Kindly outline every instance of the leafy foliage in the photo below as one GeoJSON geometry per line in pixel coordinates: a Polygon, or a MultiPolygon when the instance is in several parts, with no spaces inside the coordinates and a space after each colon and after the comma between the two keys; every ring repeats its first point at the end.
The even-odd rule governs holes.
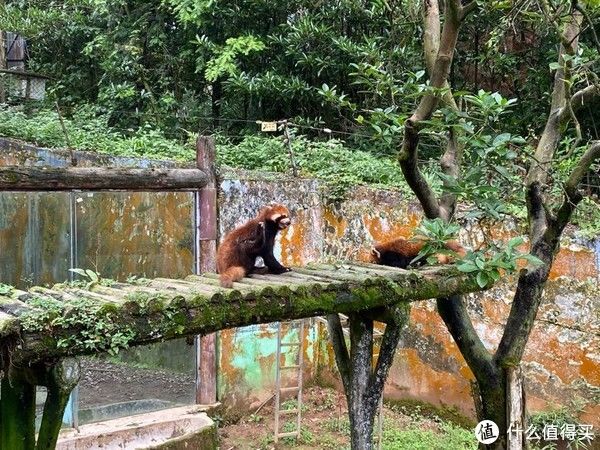
{"type": "MultiPolygon", "coordinates": [[[[176,141],[167,138],[159,131],[148,125],[126,130],[118,130],[108,126],[108,117],[104,115],[96,115],[92,112],[93,108],[83,106],[75,110],[71,119],[64,119],[65,126],[68,136],[68,141],[73,148],[111,154],[119,156],[134,156],[152,158],[163,158],[179,160],[193,160],[195,154],[193,149],[180,144],[176,141]]],[[[43,146],[67,148],[67,139],[62,130],[57,112],[53,110],[43,109],[28,115],[17,108],[7,107],[0,107],[0,135],[17,138],[43,146]]]]}
{"type": "Polygon", "coordinates": [[[13,291],[14,290],[13,286],[1,283],[0,284],[0,295],[10,295],[13,291]]]}
{"type": "Polygon", "coordinates": [[[49,297],[39,297],[35,296],[27,301],[35,309],[29,310],[20,316],[22,328],[28,332],[45,332],[56,336],[56,344],[58,348],[70,348],[89,351],[102,352],[106,351],[111,354],[116,354],[121,348],[126,348],[135,336],[133,329],[127,329],[121,325],[117,326],[112,319],[114,312],[104,304],[92,300],[80,298],[67,304],[49,297]],[[61,329],[77,329],[79,333],[67,335],[62,334],[61,329]],[[50,324],[50,329],[42,329],[43,324],[50,324]]]}
{"type": "Polygon", "coordinates": [[[255,51],[260,51],[265,49],[265,44],[253,36],[244,36],[235,38],[228,38],[224,46],[214,49],[215,57],[207,62],[205,76],[207,80],[213,82],[222,77],[235,75],[239,73],[235,60],[237,55],[244,55],[246,56],[255,51]]]}
{"type": "MultiPolygon", "coordinates": [[[[573,427],[573,439],[568,444],[568,448],[573,449],[589,449],[591,444],[589,441],[582,439],[582,436],[577,432],[580,422],[571,410],[565,407],[559,407],[537,412],[532,414],[529,421],[531,426],[536,430],[531,435],[544,436],[544,428],[549,425],[555,427],[559,430],[566,429],[563,427],[573,427]]],[[[532,439],[535,448],[540,448],[544,450],[552,450],[558,447],[556,441],[540,442],[540,439],[532,439]]]]}
{"type": "MultiPolygon", "coordinates": [[[[477,282],[482,288],[490,285],[499,280],[504,273],[514,273],[518,267],[518,261],[522,260],[534,267],[541,265],[542,261],[530,254],[519,252],[518,247],[523,246],[525,242],[522,237],[514,237],[500,247],[490,248],[486,250],[468,251],[466,257],[458,258],[456,265],[459,271],[466,273],[475,273],[477,282]]],[[[446,247],[446,242],[455,239],[460,227],[454,223],[447,224],[440,219],[424,219],[415,232],[415,237],[426,241],[415,261],[424,258],[430,263],[436,263],[436,254],[444,254],[456,257],[456,253],[446,247]]]]}
{"type": "Polygon", "coordinates": [[[482,288],[492,284],[500,279],[504,273],[512,273],[516,271],[518,267],[517,262],[524,259],[531,267],[536,267],[543,264],[541,260],[530,254],[518,252],[517,247],[524,244],[524,239],[519,236],[508,241],[503,248],[496,249],[492,252],[485,253],[481,251],[469,252],[466,257],[457,262],[457,266],[458,270],[465,273],[477,273],[476,277],[477,282],[482,288]]]}
{"type": "MultiPolygon", "coordinates": [[[[320,142],[298,136],[291,141],[297,164],[301,170],[302,174],[315,176],[325,181],[331,187],[327,197],[334,200],[343,198],[349,189],[364,184],[400,189],[406,192],[407,187],[395,161],[390,158],[377,157],[367,152],[348,149],[341,141],[335,140],[320,142]]],[[[218,145],[217,157],[222,164],[254,170],[258,169],[289,173],[292,167],[282,138],[266,138],[254,136],[248,136],[237,145],[225,140],[218,145]]]]}
{"type": "Polygon", "coordinates": [[[475,450],[478,446],[473,436],[473,432],[447,423],[442,423],[440,426],[442,433],[436,433],[430,430],[423,430],[418,428],[400,429],[392,427],[391,429],[384,428],[383,442],[386,449],[393,450],[411,449],[420,450],[466,450],[470,449],[475,450]]]}
{"type": "Polygon", "coordinates": [[[436,254],[442,254],[456,256],[455,252],[446,247],[446,242],[455,239],[461,227],[454,223],[446,224],[440,219],[434,219],[432,220],[424,219],[420,224],[415,231],[416,238],[425,240],[425,244],[415,259],[411,263],[420,260],[424,258],[428,263],[433,264],[437,262],[436,254]]]}
{"type": "Polygon", "coordinates": [[[88,290],[92,288],[96,285],[111,286],[115,282],[110,279],[102,278],[99,273],[88,269],[73,268],[68,270],[84,278],[80,281],[72,281],[70,285],[83,287],[88,290]]]}

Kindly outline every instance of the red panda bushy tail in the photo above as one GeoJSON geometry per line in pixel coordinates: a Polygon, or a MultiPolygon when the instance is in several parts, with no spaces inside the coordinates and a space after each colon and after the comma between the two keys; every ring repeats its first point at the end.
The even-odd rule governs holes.
{"type": "Polygon", "coordinates": [[[245,268],[241,266],[233,266],[228,268],[220,274],[220,283],[222,287],[229,288],[233,288],[233,282],[241,280],[246,274],[245,268]]]}

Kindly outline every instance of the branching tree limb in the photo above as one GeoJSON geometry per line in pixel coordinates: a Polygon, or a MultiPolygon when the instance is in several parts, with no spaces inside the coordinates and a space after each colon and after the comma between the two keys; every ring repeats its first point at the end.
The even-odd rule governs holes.
{"type": "Polygon", "coordinates": [[[559,67],[556,71],[553,86],[551,109],[546,125],[536,149],[532,164],[526,178],[527,190],[537,182],[542,187],[546,184],[551,163],[561,138],[561,128],[571,116],[567,102],[571,102],[570,90],[568,85],[570,69],[573,61],[564,59],[564,55],[574,55],[578,45],[578,39],[582,17],[580,13],[574,12],[562,35],[562,43],[559,52],[559,67]]]}
{"type": "Polygon", "coordinates": [[[571,174],[564,186],[565,197],[563,202],[556,212],[555,218],[550,224],[544,237],[546,241],[551,242],[557,239],[569,222],[574,211],[580,201],[582,200],[583,196],[579,189],[579,185],[594,163],[600,160],[600,141],[594,141],[582,156],[577,165],[571,174]]]}
{"type": "MultiPolygon", "coordinates": [[[[506,391],[506,367],[519,365],[541,301],[541,295],[557,250],[560,236],[581,197],[578,186],[585,173],[599,156],[600,143],[593,142],[566,183],[564,203],[555,211],[551,211],[547,198],[547,187],[551,173],[551,165],[563,133],[569,122],[576,128],[579,143],[581,137],[576,112],[600,93],[600,85],[594,84],[572,94],[571,85],[572,56],[576,54],[583,15],[577,8],[552,12],[548,2],[542,1],[545,14],[556,27],[560,37],[559,66],[554,78],[549,115],[525,180],[526,194],[530,231],[531,253],[544,263],[539,267],[523,269],[520,274],[514,299],[502,339],[495,354],[488,352],[478,336],[468,315],[466,307],[460,296],[437,300],[438,311],[476,378],[483,402],[482,414],[489,419],[495,420],[504,431],[507,427],[506,391]],[[564,28],[560,25],[565,13],[570,19],[564,28]]],[[[440,14],[437,1],[424,0],[424,38],[425,58],[430,77],[431,92],[426,93],[410,118],[406,121],[404,139],[398,158],[405,178],[421,203],[426,217],[451,220],[456,204],[456,197],[445,193],[439,200],[420,172],[417,165],[420,124],[431,117],[441,101],[448,107],[456,109],[447,81],[449,64],[452,58],[460,21],[476,7],[476,1],[462,7],[455,2],[445,2],[443,30],[440,34],[440,14]]],[[[456,178],[460,176],[462,153],[456,128],[449,133],[448,145],[440,162],[444,174],[456,178]]],[[[496,448],[501,448],[507,443],[503,438],[496,448]]]]}
{"type": "Polygon", "coordinates": [[[543,189],[548,180],[550,166],[562,135],[563,128],[574,114],[570,108],[576,109],[600,93],[600,89],[594,85],[586,87],[571,96],[567,84],[569,61],[564,61],[563,55],[576,53],[578,37],[583,16],[576,10],[571,13],[571,19],[564,30],[562,42],[569,42],[571,47],[560,46],[559,61],[564,63],[565,70],[558,69],[555,77],[551,109],[544,131],[536,149],[532,165],[526,179],[528,215],[530,223],[531,253],[542,261],[543,265],[535,269],[524,269],[520,274],[512,306],[502,338],[495,356],[497,363],[502,366],[516,365],[521,359],[541,301],[541,294],[547,280],[555,254],[559,247],[560,237],[564,228],[568,224],[577,205],[583,199],[579,189],[579,184],[591,166],[600,156],[600,144],[597,140],[591,144],[580,160],[564,186],[565,197],[563,203],[553,215],[549,213],[543,189]]]}
{"type": "MultiPolygon", "coordinates": [[[[463,8],[459,0],[446,1],[444,15],[444,24],[440,35],[440,16],[439,5],[436,0],[425,0],[424,5],[424,50],[426,63],[430,77],[430,92],[423,97],[412,116],[406,120],[404,127],[405,131],[403,143],[399,153],[399,160],[405,179],[421,203],[426,217],[433,218],[442,216],[439,203],[435,194],[421,173],[418,166],[418,158],[419,128],[422,121],[428,120],[436,109],[441,98],[445,99],[446,103],[454,104],[447,81],[455,50],[461,20],[463,16],[463,8]]],[[[444,159],[446,171],[450,173],[456,172],[457,167],[458,145],[451,134],[451,143],[444,159]]],[[[450,216],[454,201],[451,197],[444,200],[444,216],[450,216]]]]}
{"type": "Polygon", "coordinates": [[[542,236],[546,229],[548,221],[544,200],[539,183],[535,182],[528,186],[525,194],[528,213],[529,228],[530,242],[536,242],[542,236]]]}
{"type": "Polygon", "coordinates": [[[574,2],[573,7],[582,14],[586,22],[593,37],[593,40],[599,53],[600,53],[600,39],[599,39],[595,29],[595,25],[591,19],[591,18],[583,6],[578,2],[574,2]]]}
{"type": "Polygon", "coordinates": [[[437,300],[437,308],[439,313],[461,352],[465,360],[476,376],[479,373],[484,373],[489,376],[493,371],[492,362],[492,357],[479,338],[475,329],[468,315],[467,309],[461,296],[454,296],[437,300]]]}
{"type": "MultiPolygon", "coordinates": [[[[465,7],[461,7],[459,2],[454,1],[446,2],[444,27],[441,35],[438,1],[424,1],[424,40],[425,58],[430,75],[431,87],[446,87],[443,99],[445,103],[454,109],[459,110],[448,86],[447,79],[454,52],[461,20],[476,7],[476,1],[471,2],[465,7]]],[[[421,174],[417,166],[418,144],[418,128],[420,121],[428,119],[437,107],[438,98],[430,92],[420,102],[415,112],[405,124],[405,136],[399,159],[404,176],[423,207],[425,216],[429,218],[441,218],[446,221],[450,220],[454,211],[456,200],[454,195],[444,194],[439,202],[431,188],[421,174]]],[[[479,338],[468,315],[465,304],[459,296],[438,300],[438,311],[464,355],[470,367],[474,370],[483,366],[488,374],[491,369],[491,356],[479,338]]],[[[451,131],[447,147],[441,161],[442,170],[447,175],[455,177],[459,176],[462,151],[455,131],[451,131]]]]}
{"type": "Polygon", "coordinates": [[[600,96],[600,84],[593,84],[582,89],[576,92],[571,98],[571,103],[574,111],[576,112],[582,107],[587,105],[594,98],[600,96]]]}
{"type": "Polygon", "coordinates": [[[337,366],[341,377],[345,392],[349,392],[351,384],[351,376],[349,356],[347,347],[340,319],[338,314],[329,314],[327,317],[328,331],[334,351],[337,366]]]}
{"type": "Polygon", "coordinates": [[[390,309],[390,313],[396,318],[386,323],[386,327],[379,351],[379,355],[369,383],[369,392],[368,397],[370,401],[369,407],[373,415],[379,403],[378,400],[382,394],[384,386],[386,380],[393,361],[393,357],[395,353],[404,327],[408,322],[408,317],[410,309],[403,305],[399,305],[390,309]]]}

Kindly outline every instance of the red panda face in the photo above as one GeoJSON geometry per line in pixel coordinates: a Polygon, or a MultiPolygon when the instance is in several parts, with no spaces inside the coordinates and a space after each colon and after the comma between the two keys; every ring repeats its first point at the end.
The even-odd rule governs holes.
{"type": "Polygon", "coordinates": [[[291,223],[289,211],[285,206],[279,204],[275,204],[267,208],[265,216],[265,219],[275,222],[280,230],[287,228],[291,223]]]}
{"type": "Polygon", "coordinates": [[[372,247],[371,250],[371,261],[372,263],[379,264],[381,260],[381,255],[380,251],[378,251],[376,247],[372,247]]]}

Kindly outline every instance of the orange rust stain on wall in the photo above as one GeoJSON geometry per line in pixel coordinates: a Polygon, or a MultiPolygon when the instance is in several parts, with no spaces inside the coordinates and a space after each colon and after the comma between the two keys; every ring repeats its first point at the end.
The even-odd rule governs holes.
{"type": "Polygon", "coordinates": [[[359,261],[368,262],[372,262],[372,257],[371,253],[370,248],[359,248],[352,258],[354,258],[359,261]]]}
{"type": "MultiPolygon", "coordinates": [[[[235,352],[235,346],[234,342],[235,336],[235,330],[225,330],[219,333],[219,351],[220,355],[233,355],[235,352]]],[[[232,358],[226,357],[221,357],[220,360],[219,369],[221,376],[227,379],[228,383],[235,385],[236,381],[235,376],[237,371],[231,363],[232,358]]]]}
{"type": "Polygon", "coordinates": [[[500,300],[494,299],[485,299],[482,303],[484,317],[488,318],[495,323],[503,323],[508,316],[510,310],[510,306],[500,300]]]}
{"type": "Polygon", "coordinates": [[[310,231],[311,223],[303,212],[298,212],[296,216],[293,220],[293,228],[284,230],[281,234],[282,262],[289,265],[301,265],[305,264],[305,256],[303,252],[310,240],[310,231]]]}
{"type": "Polygon", "coordinates": [[[427,363],[421,360],[415,349],[402,349],[397,354],[391,371],[386,394],[392,398],[410,397],[436,404],[445,404],[456,405],[464,414],[473,415],[473,403],[470,396],[470,385],[466,379],[448,372],[439,372],[430,367],[427,363]]]}
{"type": "Polygon", "coordinates": [[[567,276],[581,280],[585,280],[589,278],[595,278],[597,275],[595,256],[592,251],[585,249],[575,251],[567,248],[562,248],[556,257],[550,273],[550,280],[555,279],[560,276],[567,276]]]}
{"type": "MultiPolygon", "coordinates": [[[[600,415],[600,405],[596,404],[597,405],[587,405],[581,414],[579,420],[581,424],[595,424],[594,429],[596,430],[595,434],[596,438],[596,445],[598,438],[598,426],[600,415]]],[[[597,447],[591,447],[594,448],[599,448],[597,447]]]]}
{"type": "Polygon", "coordinates": [[[445,326],[437,313],[421,306],[416,306],[411,309],[410,323],[417,325],[420,334],[431,337],[444,348],[444,352],[449,356],[454,357],[464,365],[464,360],[457,347],[451,339],[445,326]]]}
{"type": "Polygon", "coordinates": [[[335,214],[328,208],[324,208],[323,213],[323,217],[326,227],[330,227],[334,229],[335,238],[341,238],[344,234],[347,227],[347,223],[344,218],[335,214]]]}
{"type": "Polygon", "coordinates": [[[535,361],[541,364],[560,378],[563,383],[567,384],[572,383],[581,378],[585,379],[587,383],[595,386],[600,385],[600,363],[590,358],[587,354],[588,350],[582,349],[578,344],[569,342],[560,342],[556,336],[549,335],[546,330],[540,330],[535,333],[532,333],[525,359],[535,361]]]}
{"type": "Polygon", "coordinates": [[[411,237],[415,228],[418,224],[421,217],[413,213],[409,213],[405,216],[403,221],[395,221],[393,212],[389,209],[384,211],[389,218],[385,228],[383,219],[379,216],[362,215],[362,222],[375,242],[379,242],[393,239],[401,237],[406,238],[411,237]]]}
{"type": "Polygon", "coordinates": [[[102,275],[121,278],[133,273],[141,273],[148,277],[157,276],[182,276],[190,273],[193,267],[192,242],[189,225],[191,221],[191,196],[184,194],[166,194],[134,193],[128,194],[98,193],[91,196],[81,196],[77,212],[82,237],[79,247],[80,254],[83,260],[81,264],[86,267],[104,267],[102,275]]]}

